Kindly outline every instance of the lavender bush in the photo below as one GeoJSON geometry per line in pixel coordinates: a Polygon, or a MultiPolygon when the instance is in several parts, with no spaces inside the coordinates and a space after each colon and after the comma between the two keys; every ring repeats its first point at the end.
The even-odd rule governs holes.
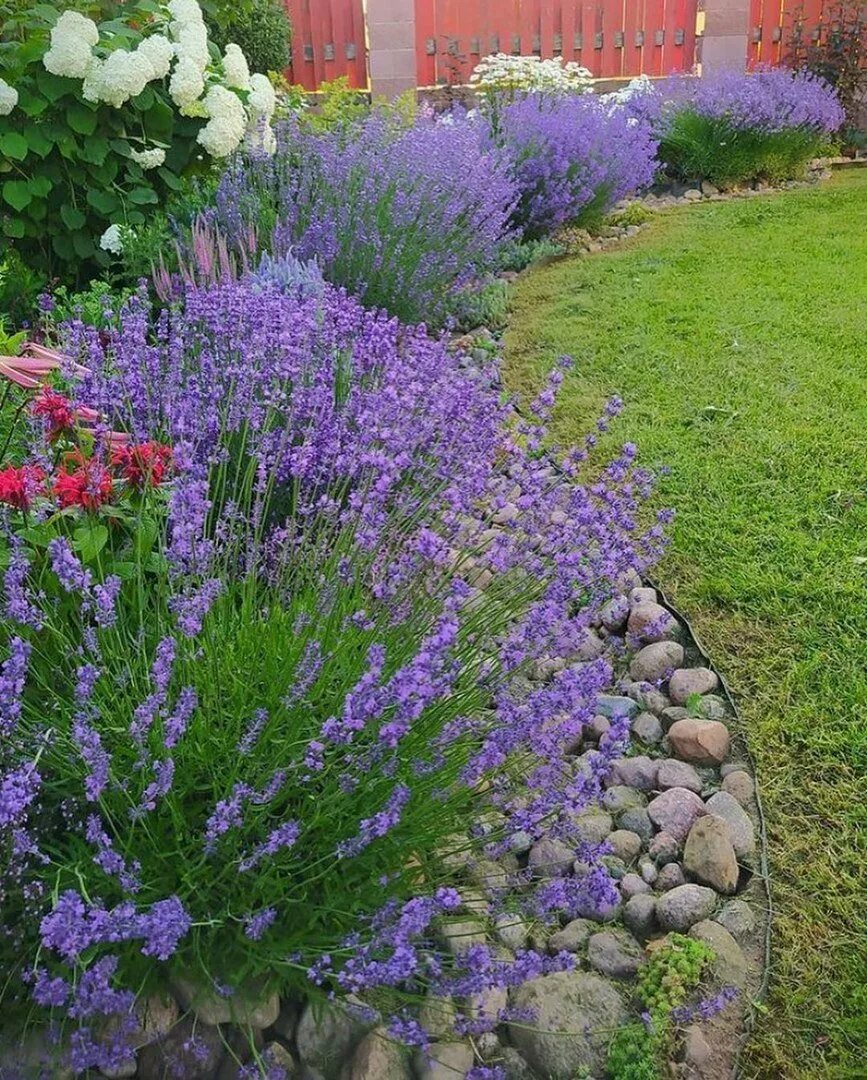
{"type": "MultiPolygon", "coordinates": [[[[622,751],[626,720],[614,722],[587,774],[570,769],[559,751],[593,718],[595,695],[611,676],[604,661],[570,665],[547,684],[527,683],[527,666],[546,655],[571,655],[626,567],[645,565],[659,551],[661,525],[642,535],[635,514],[650,485],[629,445],[591,486],[579,480],[589,444],[564,458],[562,477],[539,452],[562,364],[523,425],[513,425],[485,373],[471,374],[440,344],[326,285],[308,291],[291,268],[188,292],[182,301],[152,317],[143,296],[130,300],[111,331],[71,325],[66,348],[89,370],[74,390],[94,425],[95,462],[104,451],[104,426],[172,448],[173,475],[148,502],[147,522],[162,507],[156,528],[115,504],[110,482],[99,486],[100,521],[121,515],[142,540],[107,579],[98,552],[72,547],[50,491],[5,494],[7,545],[0,696],[0,831],[5,849],[0,905],[4,1024],[56,1025],[58,1053],[76,1069],[123,1067],[136,1037],[136,999],[172,980],[228,1002],[251,980],[270,990],[356,995],[389,1018],[392,1033],[415,1045],[426,1039],[412,1015],[399,1007],[427,993],[465,998],[570,965],[575,958],[524,953],[506,963],[481,944],[455,957],[441,945],[442,923],[460,912],[466,879],[518,831],[570,836],[574,813],[596,800],[609,759],[622,751]],[[466,836],[485,807],[488,832],[466,836]]],[[[597,912],[613,901],[611,884],[593,849],[575,846],[592,868],[585,877],[524,882],[520,902],[538,919],[597,912]]],[[[502,1017],[458,1016],[457,1029],[493,1027],[502,1017]]],[[[48,453],[39,427],[34,454],[48,453]]]]}
{"type": "Polygon", "coordinates": [[[785,68],[764,68],[751,73],[728,71],[698,79],[677,77],[650,86],[642,84],[635,93],[617,97],[614,109],[651,126],[659,140],[659,159],[670,174],[685,179],[703,178],[726,187],[756,179],[779,180],[801,175],[808,161],[823,150],[844,121],[844,112],[833,88],[823,80],[805,71],[793,72],[785,68]]]}
{"type": "Polygon", "coordinates": [[[408,322],[443,323],[453,293],[493,269],[507,237],[515,190],[500,153],[486,145],[481,124],[465,120],[449,122],[422,116],[406,129],[379,112],[347,129],[317,133],[291,120],[279,131],[276,155],[237,159],[222,176],[210,220],[237,250],[265,249],[279,256],[291,251],[299,260],[316,260],[327,280],[350,289],[369,306],[382,308],[408,322]]]}
{"type": "Polygon", "coordinates": [[[649,184],[654,175],[656,146],[647,125],[632,121],[625,113],[606,108],[595,96],[566,97],[531,94],[503,109],[495,136],[508,153],[520,195],[513,219],[527,239],[537,238],[568,223],[586,223],[598,218],[620,198],[649,184]]]}

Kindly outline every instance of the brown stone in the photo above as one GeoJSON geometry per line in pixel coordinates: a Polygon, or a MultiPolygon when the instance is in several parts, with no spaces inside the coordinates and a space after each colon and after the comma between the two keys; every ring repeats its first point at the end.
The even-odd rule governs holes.
{"type": "Polygon", "coordinates": [[[725,725],[721,722],[687,718],[675,722],[669,730],[668,736],[672,752],[687,761],[701,765],[720,765],[728,755],[730,748],[730,735],[725,725]]]}
{"type": "Polygon", "coordinates": [[[704,815],[693,824],[686,841],[683,860],[684,869],[689,876],[723,894],[734,894],[738,879],[738,866],[728,824],[718,817],[704,815]]]}

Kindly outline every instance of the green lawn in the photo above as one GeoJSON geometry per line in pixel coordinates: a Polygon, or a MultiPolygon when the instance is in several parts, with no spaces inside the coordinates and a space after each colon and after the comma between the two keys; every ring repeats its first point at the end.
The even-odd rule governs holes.
{"type": "Polygon", "coordinates": [[[571,353],[577,365],[566,381],[554,424],[559,442],[577,442],[610,393],[620,393],[627,404],[608,441],[636,441],[646,463],[670,465],[659,502],[677,509],[671,550],[657,577],[693,623],[738,697],[746,736],[755,756],[766,807],[776,916],[771,991],[743,1065],[747,1078],[867,1077],[867,170],[840,174],[819,189],[680,209],[656,216],[646,230],[616,250],[587,258],[568,259],[531,271],[516,286],[506,352],[506,383],[523,396],[535,392],[558,354],[571,353]]]}

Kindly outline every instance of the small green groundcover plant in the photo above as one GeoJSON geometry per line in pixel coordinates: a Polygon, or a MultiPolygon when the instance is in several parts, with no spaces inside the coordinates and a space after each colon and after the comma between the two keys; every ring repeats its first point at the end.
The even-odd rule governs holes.
{"type": "Polygon", "coordinates": [[[29,268],[45,277],[63,276],[64,283],[82,282],[105,267],[122,250],[124,228],[143,226],[148,216],[182,185],[182,176],[192,170],[207,170],[210,160],[227,156],[243,142],[268,144],[275,97],[266,75],[251,74],[242,50],[230,42],[221,55],[211,44],[198,0],[137,0],[133,4],[97,3],[86,7],[96,18],[75,10],[60,10],[52,4],[15,4],[0,28],[0,249],[13,248],[29,268]]]}

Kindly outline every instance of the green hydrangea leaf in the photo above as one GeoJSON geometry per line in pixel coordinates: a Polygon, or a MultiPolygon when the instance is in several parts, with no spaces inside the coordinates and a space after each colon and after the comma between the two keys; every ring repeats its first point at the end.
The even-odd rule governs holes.
{"type": "Polygon", "coordinates": [[[86,215],[79,209],[69,204],[64,204],[60,210],[60,215],[64,223],[70,230],[74,231],[82,228],[86,221],[86,215]]]}
{"type": "Polygon", "coordinates": [[[97,123],[97,117],[95,112],[81,104],[75,104],[67,111],[67,122],[72,129],[79,134],[84,135],[92,135],[96,129],[97,123]]]}
{"type": "Polygon", "coordinates": [[[27,139],[22,135],[16,132],[8,132],[0,137],[0,153],[12,160],[21,161],[25,159],[29,151],[29,147],[27,139]]]}
{"type": "Polygon", "coordinates": [[[11,180],[5,182],[3,186],[3,196],[5,201],[17,211],[22,211],[28,206],[32,199],[33,195],[29,187],[29,182],[22,180],[11,180]]]}

